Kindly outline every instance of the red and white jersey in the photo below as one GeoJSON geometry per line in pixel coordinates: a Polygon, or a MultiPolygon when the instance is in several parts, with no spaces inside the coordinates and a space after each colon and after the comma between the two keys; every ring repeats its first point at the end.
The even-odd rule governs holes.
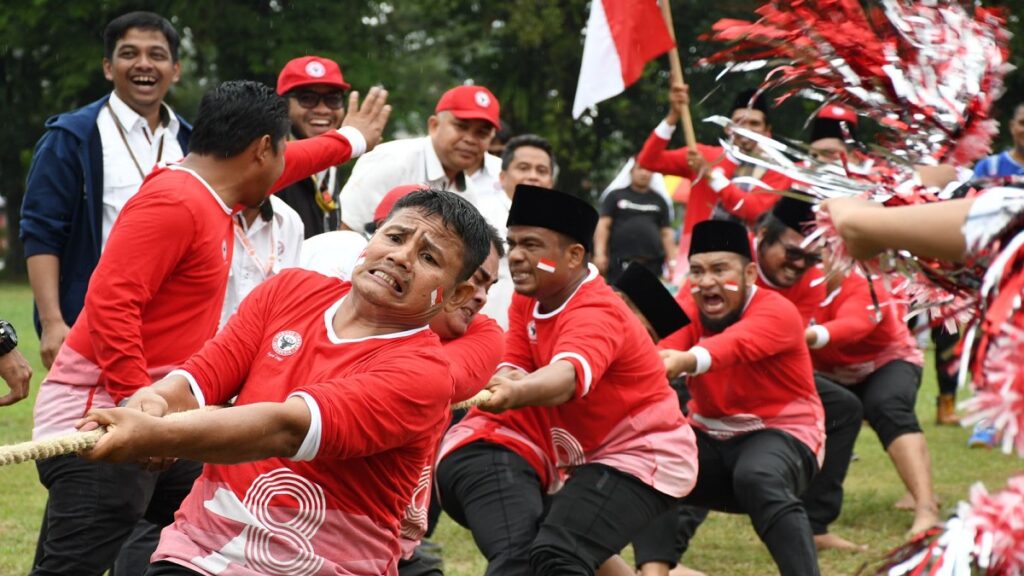
{"type": "MultiPolygon", "coordinates": [[[[698,368],[687,384],[692,397],[689,406],[691,424],[717,438],[729,438],[745,433],[767,428],[783,430],[808,446],[821,463],[824,452],[824,412],[815,387],[810,356],[804,338],[804,325],[794,305],[778,294],[755,286],[740,319],[717,335],[706,334],[701,321],[695,321],[659,342],[660,348],[692,351],[698,358],[698,368]]],[[[698,309],[690,292],[680,291],[676,299],[690,318],[699,318],[698,309]]]]}
{"type": "MultiPolygon", "coordinates": [[[[666,149],[672,133],[660,133],[664,129],[660,126],[651,133],[637,157],[638,163],[645,168],[659,173],[676,175],[693,180],[683,226],[683,236],[688,236],[696,224],[709,219],[715,206],[720,202],[726,210],[750,224],[754,223],[760,215],[771,209],[781,196],[770,192],[761,190],[746,191],[736,184],[731,182],[716,191],[709,176],[695,174],[690,168],[687,161],[688,147],[671,150],[666,149]]],[[[734,178],[738,163],[722,147],[698,145],[698,149],[714,170],[721,170],[723,178],[730,180],[734,178]]],[[[789,178],[777,172],[765,171],[755,176],[771,189],[789,189],[791,182],[789,178]]]]}
{"type": "Polygon", "coordinates": [[[543,314],[536,300],[516,294],[509,311],[510,328],[506,336],[506,351],[503,363],[528,373],[558,361],[567,361],[576,368],[576,389],[570,401],[551,408],[551,440],[559,468],[570,470],[585,463],[602,463],[629,474],[663,493],[678,497],[688,494],[696,481],[697,463],[695,436],[679,408],[677,394],[669,387],[662,362],[653,343],[640,322],[591,265],[588,276],[562,306],[543,314]]]}
{"type": "Polygon", "coordinates": [[[429,466],[448,417],[453,385],[438,337],[425,327],[374,337],[344,339],[335,332],[332,321],[352,285],[314,273],[293,268],[263,283],[248,297],[223,330],[182,366],[200,404],[222,404],[237,394],[236,405],[284,401],[290,397],[301,397],[312,413],[310,430],[297,455],[234,465],[208,464],[178,512],[172,525],[165,529],[153,560],[167,560],[210,574],[239,575],[262,574],[397,574],[399,523],[411,502],[425,513],[429,495],[429,466]]]}
{"type": "Polygon", "coordinates": [[[873,303],[867,279],[855,273],[850,273],[843,281],[819,306],[815,314],[812,329],[818,333],[818,344],[810,351],[815,369],[827,377],[841,384],[849,385],[858,384],[884,365],[894,360],[903,360],[920,366],[923,362],[923,355],[902,319],[902,314],[898,304],[893,301],[881,283],[873,283],[879,306],[873,303]]]}
{"type": "MultiPolygon", "coordinates": [[[[504,333],[494,320],[482,314],[477,314],[471,322],[466,333],[456,338],[442,340],[444,355],[449,365],[454,383],[453,404],[470,398],[485,387],[496,368],[504,351],[504,333]]],[[[427,509],[418,493],[408,507],[402,521],[401,530],[403,557],[409,557],[427,530],[428,524],[427,509]]],[[[428,479],[427,487],[432,485],[434,463],[437,459],[435,454],[424,468],[423,472],[428,479]]],[[[428,505],[430,496],[429,489],[424,496],[428,505]]]]}
{"type": "MultiPolygon", "coordinates": [[[[227,206],[197,173],[178,165],[157,168],[148,175],[139,191],[122,209],[90,282],[83,311],[72,328],[40,390],[36,406],[34,438],[39,439],[74,431],[74,422],[92,408],[110,407],[161,377],[193,355],[216,333],[232,260],[234,240],[231,215],[236,207],[227,206]]],[[[285,150],[285,171],[272,188],[278,190],[325,167],[347,161],[353,149],[346,138],[333,131],[319,137],[289,143],[285,150]]]]}

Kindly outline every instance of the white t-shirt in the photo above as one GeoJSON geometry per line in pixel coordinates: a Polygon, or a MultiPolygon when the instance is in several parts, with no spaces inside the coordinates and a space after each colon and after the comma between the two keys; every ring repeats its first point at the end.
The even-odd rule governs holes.
{"type": "MultiPolygon", "coordinates": [[[[499,261],[498,280],[488,291],[488,300],[481,312],[495,320],[504,330],[508,331],[508,308],[511,303],[514,292],[507,256],[499,261]]],[[[494,227],[503,241],[507,239],[507,221],[512,201],[503,190],[501,194],[486,197],[480,200],[479,209],[481,213],[490,225],[494,227]]]]}
{"type": "Polygon", "coordinates": [[[348,230],[327,232],[310,237],[303,242],[300,256],[299,267],[328,276],[338,278],[350,282],[355,265],[368,243],[367,239],[361,234],[348,230]]]}
{"type": "Polygon", "coordinates": [[[180,127],[179,119],[167,105],[163,104],[169,120],[166,126],[160,124],[155,132],[150,130],[148,122],[120,99],[115,92],[110,95],[110,108],[102,106],[96,120],[102,143],[103,171],[103,209],[101,250],[105,246],[114,222],[127,201],[136,194],[144,179],[157,163],[170,163],[179,161],[184,155],[177,138],[180,127]],[[119,132],[117,121],[124,132],[124,140],[119,132]],[[111,108],[116,118],[111,115],[111,108]]]}
{"type": "MultiPolygon", "coordinates": [[[[359,158],[354,167],[352,173],[341,192],[342,221],[351,229],[358,232],[365,232],[365,226],[372,221],[374,212],[381,199],[392,189],[400,185],[421,184],[434,188],[457,191],[457,183],[448,179],[429,136],[391,141],[379,145],[370,152],[359,158]]],[[[465,190],[461,192],[466,199],[475,206],[478,198],[471,178],[465,178],[465,190]]]]}

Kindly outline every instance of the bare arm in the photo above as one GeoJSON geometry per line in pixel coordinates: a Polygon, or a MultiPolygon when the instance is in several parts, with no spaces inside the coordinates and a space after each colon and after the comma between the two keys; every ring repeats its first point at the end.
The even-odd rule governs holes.
{"type": "Polygon", "coordinates": [[[506,410],[528,406],[557,406],[570,400],[576,388],[576,370],[572,363],[560,360],[519,378],[511,379],[506,371],[501,371],[492,378],[487,387],[492,394],[490,399],[478,407],[489,412],[499,413],[506,410]]]}
{"type": "Polygon", "coordinates": [[[886,249],[908,250],[915,255],[953,261],[961,261],[966,250],[966,243],[961,230],[974,199],[954,200],[926,204],[888,208],[875,203],[855,199],[844,198],[828,200],[821,207],[830,215],[838,233],[843,238],[850,253],[855,259],[867,259],[886,249]]]}
{"type": "Polygon", "coordinates": [[[40,341],[40,356],[45,367],[50,368],[70,328],[66,323],[60,308],[59,292],[60,260],[58,256],[50,254],[37,254],[26,259],[30,283],[39,313],[42,330],[40,341]]]}
{"type": "Polygon", "coordinates": [[[0,398],[0,407],[13,404],[27,397],[32,373],[30,365],[18,349],[14,349],[0,357],[0,378],[10,387],[10,392],[4,396],[0,398]]]}
{"type": "Polygon", "coordinates": [[[674,232],[671,227],[663,227],[661,230],[661,238],[665,254],[665,263],[670,276],[676,262],[676,253],[677,245],[675,241],[675,237],[674,232]]]}
{"type": "Polygon", "coordinates": [[[195,413],[180,419],[158,418],[127,407],[92,411],[77,424],[79,428],[87,429],[92,427],[91,423],[107,426],[108,430],[93,449],[82,454],[82,458],[112,462],[132,462],[148,457],[170,457],[185,458],[203,462],[228,464],[254,461],[274,457],[289,458],[297,453],[310,427],[311,417],[305,401],[300,398],[290,398],[282,403],[258,403],[212,411],[195,413]]]}

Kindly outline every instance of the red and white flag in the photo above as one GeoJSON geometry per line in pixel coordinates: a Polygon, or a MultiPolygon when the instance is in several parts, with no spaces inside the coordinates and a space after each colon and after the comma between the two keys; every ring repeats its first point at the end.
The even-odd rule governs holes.
{"type": "Polygon", "coordinates": [[[554,273],[556,269],[556,265],[554,261],[541,257],[536,266],[540,270],[549,273],[554,273]]]}
{"type": "Polygon", "coordinates": [[[621,93],[641,76],[645,64],[672,48],[675,44],[670,35],[656,0],[592,0],[580,73],[573,109],[573,117],[578,118],[590,106],[621,93]]]}

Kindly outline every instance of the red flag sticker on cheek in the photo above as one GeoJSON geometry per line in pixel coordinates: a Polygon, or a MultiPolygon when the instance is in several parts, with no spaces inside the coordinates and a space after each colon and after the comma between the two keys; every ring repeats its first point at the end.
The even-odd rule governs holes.
{"type": "Polygon", "coordinates": [[[431,305],[437,305],[441,303],[443,298],[443,287],[439,287],[431,292],[431,305]]]}
{"type": "Polygon", "coordinates": [[[538,262],[536,266],[539,270],[550,273],[554,273],[556,269],[555,262],[552,261],[545,258],[541,258],[538,262]]]}
{"type": "Polygon", "coordinates": [[[724,283],[723,284],[723,288],[730,291],[734,292],[738,292],[739,290],[738,284],[734,282],[726,282],[724,283]]]}

